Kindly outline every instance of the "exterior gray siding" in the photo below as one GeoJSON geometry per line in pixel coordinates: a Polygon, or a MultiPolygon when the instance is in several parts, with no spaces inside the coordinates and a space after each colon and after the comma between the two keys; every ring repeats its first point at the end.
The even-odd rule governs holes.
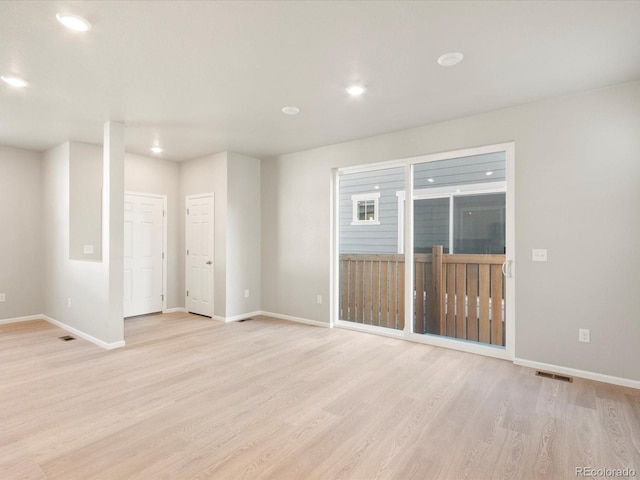
{"type": "Polygon", "coordinates": [[[414,189],[424,189],[448,186],[458,186],[468,184],[502,181],[506,181],[506,157],[504,152],[485,154],[417,164],[414,167],[414,189]],[[494,172],[490,177],[485,174],[489,171],[494,172]],[[429,182],[427,178],[432,178],[435,182],[429,182]]]}
{"type": "Polygon", "coordinates": [[[449,205],[449,198],[437,198],[435,199],[426,199],[416,200],[414,204],[414,251],[418,253],[431,253],[432,245],[442,245],[445,254],[449,252],[449,226],[450,222],[449,205]]]}
{"type": "Polygon", "coordinates": [[[349,174],[342,174],[339,178],[340,185],[339,196],[339,247],[340,253],[398,253],[398,223],[397,214],[398,206],[396,192],[404,190],[404,167],[349,174]],[[353,214],[352,194],[380,193],[379,204],[379,225],[351,225],[353,214]]]}

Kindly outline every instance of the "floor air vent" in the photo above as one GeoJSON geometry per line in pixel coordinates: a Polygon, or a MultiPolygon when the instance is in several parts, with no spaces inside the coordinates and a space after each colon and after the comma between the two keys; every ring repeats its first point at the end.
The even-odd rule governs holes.
{"type": "Polygon", "coordinates": [[[554,379],[562,381],[571,383],[573,382],[573,378],[568,376],[546,372],[541,371],[537,371],[535,375],[546,378],[554,379]]]}
{"type": "Polygon", "coordinates": [[[59,337],[59,339],[66,342],[69,341],[77,339],[75,337],[68,335],[63,336],[59,337]]]}

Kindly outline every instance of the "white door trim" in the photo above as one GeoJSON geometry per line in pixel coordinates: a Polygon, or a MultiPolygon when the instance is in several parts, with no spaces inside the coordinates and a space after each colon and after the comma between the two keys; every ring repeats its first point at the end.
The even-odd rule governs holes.
{"type": "Polygon", "coordinates": [[[162,249],[163,253],[162,264],[162,273],[163,277],[162,284],[162,310],[164,313],[167,309],[167,269],[168,271],[167,262],[167,240],[168,236],[167,231],[168,216],[167,209],[167,195],[159,194],[153,194],[141,192],[125,191],[125,195],[129,195],[150,198],[161,199],[163,207],[162,234],[162,249]]]}

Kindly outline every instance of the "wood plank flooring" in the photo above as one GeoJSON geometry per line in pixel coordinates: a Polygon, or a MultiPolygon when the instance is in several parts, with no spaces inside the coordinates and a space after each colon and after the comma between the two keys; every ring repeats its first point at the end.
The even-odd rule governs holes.
{"type": "Polygon", "coordinates": [[[430,479],[574,479],[576,467],[633,468],[640,478],[640,391],[579,379],[569,383],[535,376],[532,370],[500,360],[345,330],[319,328],[263,317],[240,323],[223,324],[201,317],[180,313],[133,318],[125,322],[126,347],[109,352],[81,339],[65,342],[56,338],[67,333],[41,320],[0,326],[0,479],[154,479],[430,479]]]}

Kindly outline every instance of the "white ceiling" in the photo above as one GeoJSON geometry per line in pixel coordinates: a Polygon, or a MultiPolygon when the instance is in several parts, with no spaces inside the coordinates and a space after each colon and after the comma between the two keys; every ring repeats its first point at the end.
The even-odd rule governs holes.
{"type": "Polygon", "coordinates": [[[246,2],[128,1],[0,1],[0,74],[21,74],[31,85],[22,91],[0,84],[0,144],[44,150],[68,140],[102,143],[102,124],[109,119],[126,123],[127,151],[150,155],[149,148],[156,140],[164,147],[163,159],[183,160],[226,150],[261,157],[307,149],[627,81],[640,79],[640,2],[523,2],[415,2],[329,1],[317,2],[269,1],[246,2]],[[87,17],[93,28],[83,35],[65,30],[54,17],[61,10],[87,17]],[[440,67],[435,59],[449,51],[462,51],[466,59],[456,67],[440,67]],[[350,98],[344,90],[354,80],[368,87],[362,98],[350,98]],[[281,114],[283,106],[298,106],[302,112],[294,117],[281,114]]]}

